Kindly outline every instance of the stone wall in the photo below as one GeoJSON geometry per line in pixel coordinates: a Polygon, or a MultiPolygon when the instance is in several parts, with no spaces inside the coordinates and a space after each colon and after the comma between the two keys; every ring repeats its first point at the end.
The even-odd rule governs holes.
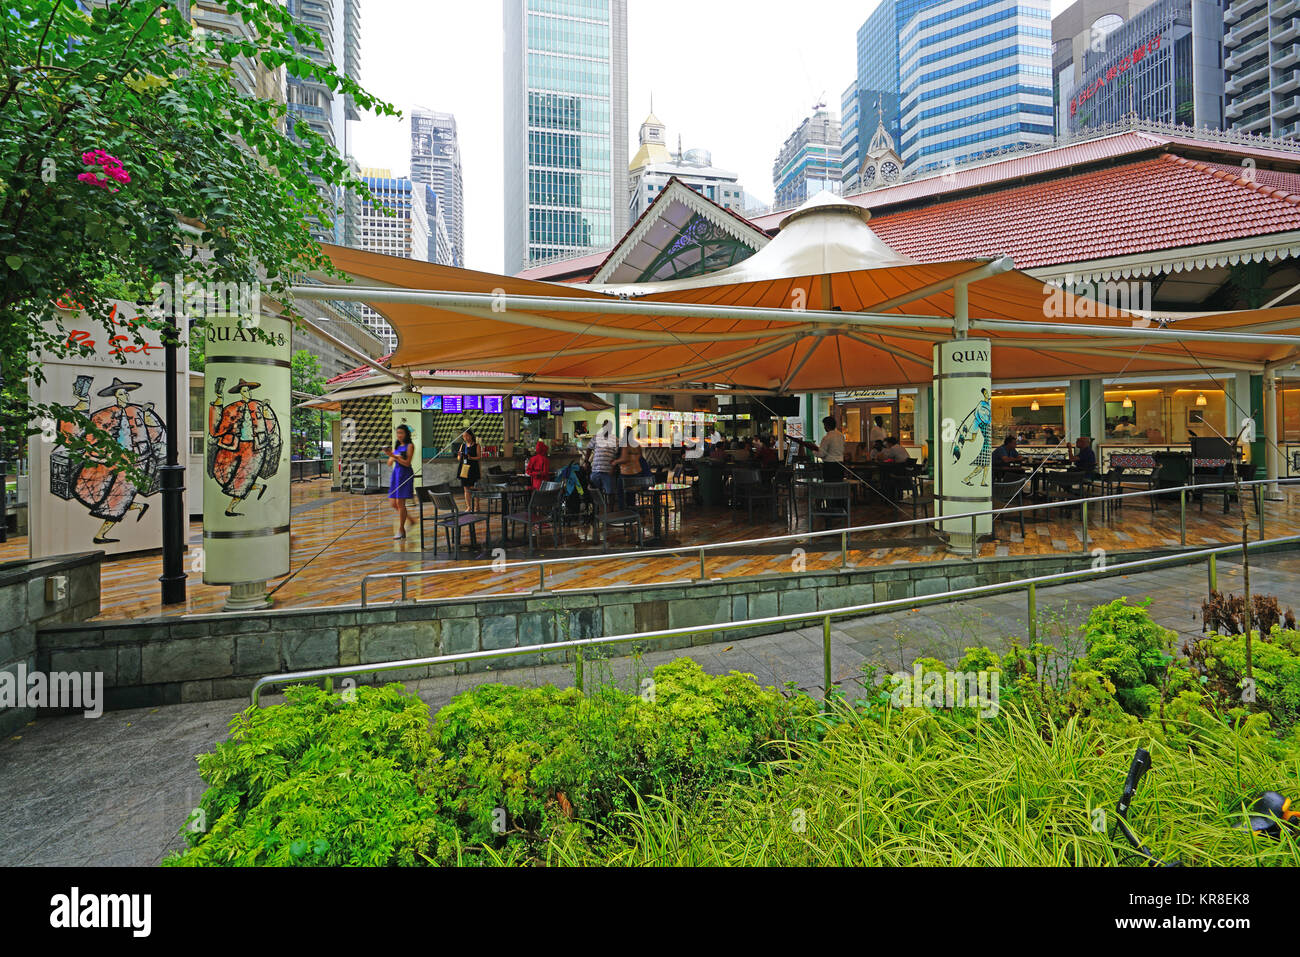
{"type": "MultiPolygon", "coordinates": [[[[17,675],[19,665],[24,665],[29,673],[38,668],[38,628],[59,623],[81,622],[100,612],[100,568],[104,553],[98,552],[62,556],[31,562],[13,562],[0,565],[0,670],[17,675]],[[52,576],[67,576],[67,597],[58,601],[45,601],[45,581],[52,576]]],[[[0,735],[8,735],[34,717],[34,709],[21,709],[0,705],[0,735]]]]}
{"type": "MultiPolygon", "coordinates": [[[[114,709],[245,696],[259,677],[280,672],[507,648],[786,615],[931,594],[1086,567],[1092,556],[1064,556],[946,561],[831,572],[747,577],[694,585],[645,586],[595,592],[576,591],[479,599],[261,612],[250,618],[227,615],[43,626],[38,633],[37,661],[44,670],[104,671],[107,709],[114,709]]],[[[800,625],[780,624],[655,641],[656,648],[676,648],[794,629],[800,625]]],[[[459,669],[494,670],[570,660],[570,652],[560,651],[454,665],[459,669]]],[[[364,679],[390,681],[450,673],[451,663],[364,679]]],[[[1111,557],[1115,563],[1151,556],[1145,552],[1111,557]]],[[[631,644],[611,648],[613,654],[630,654],[631,644]]]]}

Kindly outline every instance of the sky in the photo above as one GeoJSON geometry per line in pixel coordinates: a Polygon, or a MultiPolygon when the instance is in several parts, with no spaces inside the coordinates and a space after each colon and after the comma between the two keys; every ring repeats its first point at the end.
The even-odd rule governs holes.
{"type": "MultiPolygon", "coordinates": [[[[629,158],[635,150],[638,129],[653,103],[671,145],[711,150],[714,164],[739,174],[741,186],[765,203],[772,200],[772,164],[787,135],[822,101],[838,115],[841,95],[855,75],[856,30],[876,6],[876,0],[858,3],[829,0],[629,0],[629,158]]],[[[361,0],[361,83],[367,90],[406,113],[416,106],[455,114],[458,124],[465,186],[466,266],[495,273],[503,269],[503,45],[501,0],[361,0]]],[[[363,167],[388,168],[398,177],[409,174],[409,121],[365,115],[351,125],[352,153],[363,167]]],[[[1052,0],[1053,15],[1068,6],[1067,0],[1052,0]]]]}

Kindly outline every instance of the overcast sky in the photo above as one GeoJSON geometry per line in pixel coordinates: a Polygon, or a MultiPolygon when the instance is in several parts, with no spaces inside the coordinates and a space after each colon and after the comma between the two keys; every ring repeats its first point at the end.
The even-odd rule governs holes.
{"type": "MultiPolygon", "coordinates": [[[[855,75],[856,30],[876,6],[877,0],[855,3],[830,0],[631,0],[629,8],[629,137],[633,145],[653,92],[655,113],[666,126],[670,144],[711,150],[715,165],[737,172],[745,189],[766,203],[772,200],[771,167],[781,143],[820,99],[838,114],[841,94],[855,75]]],[[[417,106],[456,114],[464,169],[467,267],[500,273],[503,265],[502,73],[503,69],[502,4],[497,0],[361,0],[361,84],[405,113],[417,106]]],[[[366,116],[351,125],[354,154],[362,166],[387,168],[400,177],[409,174],[409,122],[366,116]]],[[[1069,4],[1064,0],[1051,0],[1054,15],[1069,4]]]]}

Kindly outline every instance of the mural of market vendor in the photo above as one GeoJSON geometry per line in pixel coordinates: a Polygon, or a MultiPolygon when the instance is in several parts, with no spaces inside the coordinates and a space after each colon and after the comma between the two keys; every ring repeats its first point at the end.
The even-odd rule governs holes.
{"type": "Polygon", "coordinates": [[[65,448],[57,448],[51,453],[50,474],[50,492],[63,500],[75,498],[88,508],[91,516],[104,522],[92,538],[95,544],[115,543],[121,540],[110,536],[115,526],[134,510],[137,523],[150,508],[150,503],[137,501],[137,497],[157,494],[157,467],[165,460],[166,430],[152,403],[138,404],[131,400],[131,393],[141,387],[141,383],[124,381],[114,376],[110,385],[98,391],[96,396],[114,400],[90,413],[89,393],[93,377],[79,375],[73,387],[76,400],[73,410],[87,415],[95,427],[112,436],[118,446],[134,454],[137,466],[147,475],[148,485],[138,488],[125,473],[114,468],[108,456],[96,455],[97,435],[70,421],[59,422],[60,431],[73,440],[84,439],[87,449],[80,463],[74,462],[65,448]]]}
{"type": "Polygon", "coordinates": [[[241,379],[232,389],[239,396],[237,400],[223,405],[224,379],[216,379],[215,396],[209,411],[209,441],[207,461],[207,473],[231,499],[224,515],[232,517],[240,516],[239,506],[256,490],[259,501],[269,487],[264,480],[275,475],[278,470],[283,440],[276,413],[267,403],[253,398],[250,394],[262,384],[241,379]]]}

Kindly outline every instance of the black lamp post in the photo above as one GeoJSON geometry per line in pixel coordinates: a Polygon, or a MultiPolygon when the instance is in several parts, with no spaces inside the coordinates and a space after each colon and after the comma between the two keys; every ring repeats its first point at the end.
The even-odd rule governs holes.
{"type": "Polygon", "coordinates": [[[163,332],[165,352],[165,403],[167,434],[167,464],[159,469],[163,525],[163,573],[159,580],[161,584],[161,601],[164,606],[185,603],[187,579],[183,567],[187,521],[184,512],[184,467],[179,462],[178,418],[180,405],[177,390],[179,332],[174,314],[163,332]]]}

